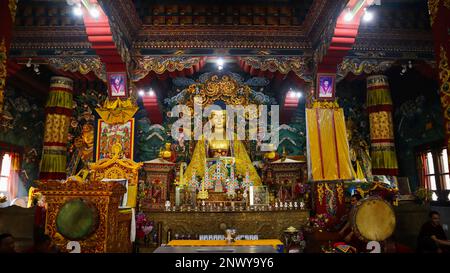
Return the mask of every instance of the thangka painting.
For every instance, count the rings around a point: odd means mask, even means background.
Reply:
[[[127,159],[133,160],[134,137],[134,119],[130,119],[130,120],[123,124],[109,124],[100,119],[98,122],[97,140],[96,159],[97,160],[105,158],[111,158],[110,154],[112,147],[115,143],[121,144],[124,158],[129,158]]]

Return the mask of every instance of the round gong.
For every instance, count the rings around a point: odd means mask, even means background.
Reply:
[[[361,200],[354,210],[352,219],[353,229],[360,238],[369,241],[382,241],[390,237],[394,233],[396,222],[395,214],[389,203],[382,199],[377,197],[370,197],[366,199]]]
[[[98,224],[98,211],[94,204],[89,201],[79,198],[81,199],[73,199],[66,202],[60,209],[57,215],[56,220],[56,225],[57,231],[65,237],[71,240],[81,240],[85,239],[91,235],[97,228]]]

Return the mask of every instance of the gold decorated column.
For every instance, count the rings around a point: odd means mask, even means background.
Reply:
[[[450,67],[449,63],[450,53],[450,41],[449,37],[450,21],[450,0],[428,0],[430,19],[432,29],[434,44],[435,58],[438,65],[439,87],[440,92],[439,93],[441,102],[442,110],[444,114],[445,130],[445,135],[447,143],[447,153],[450,158]]]
[[[389,85],[387,76],[382,75],[375,75],[367,78],[367,107],[369,115],[370,127],[371,148],[372,168],[372,173],[375,175],[381,175],[398,176],[398,166],[396,154],[392,113],[393,108]]]
[[[73,82],[71,79],[64,77],[51,77],[50,90],[45,110],[46,112],[46,119],[44,137],[44,143],[42,157],[40,167],[39,179],[44,180],[62,180],[66,179],[67,148],[68,131],[73,109]]]
[[[17,0],[0,0],[0,16],[1,20],[0,27],[0,114],[3,110],[4,98],[4,91],[6,86],[7,70],[7,57],[11,42],[11,38],[12,30],[14,24],[17,6]]]

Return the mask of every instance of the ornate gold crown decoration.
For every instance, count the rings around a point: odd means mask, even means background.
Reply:
[[[213,74],[207,81],[189,86],[187,90],[189,95],[187,99],[186,105],[192,108],[194,104],[194,99],[199,97],[198,103],[204,106],[214,104],[214,102],[221,100],[227,105],[242,105],[244,106],[249,104],[249,99],[251,88],[246,85],[241,85],[235,80],[229,76],[225,75],[221,77]]]
[[[138,108],[133,101],[129,98],[126,100],[122,100],[118,98],[115,101],[111,101],[107,98],[101,108],[96,108],[97,112],[104,121],[109,124],[122,124],[126,122],[132,118],[136,112],[137,112]]]

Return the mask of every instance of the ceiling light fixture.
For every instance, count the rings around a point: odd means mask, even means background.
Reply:
[[[90,14],[93,18],[97,18],[100,17],[100,12],[97,5],[93,5],[89,8],[89,12]]]
[[[222,58],[217,58],[216,61],[217,67],[219,71],[223,70],[224,66],[224,59]]]
[[[365,22],[369,22],[373,20],[374,16],[373,12],[369,11],[366,9],[365,8],[365,12],[363,18],[363,19]]]
[[[81,5],[79,2],[77,5],[73,7],[73,11],[74,15],[78,16],[82,16],[83,14],[82,7],[81,9]]]
[[[350,22],[353,18],[353,14],[351,10],[349,9],[347,9],[344,16],[344,20],[347,22]]]
[[[222,58],[218,58],[216,61],[216,63],[218,66],[222,66],[222,68],[224,64],[224,60]]]

